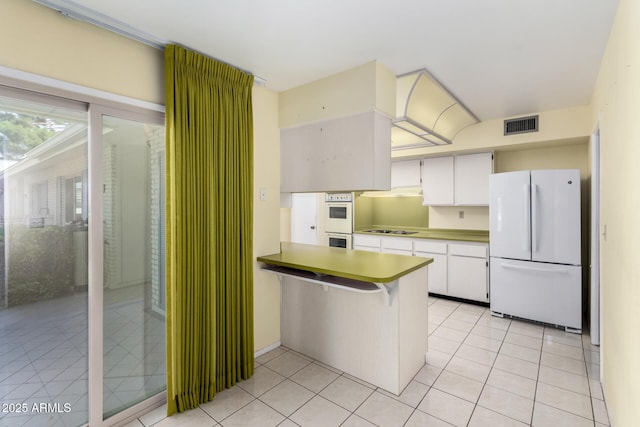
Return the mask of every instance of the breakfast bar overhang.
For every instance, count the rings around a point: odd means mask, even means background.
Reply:
[[[283,242],[279,253],[257,257],[264,269],[278,275],[282,285],[281,320],[281,339],[282,345],[377,386],[398,396],[425,363],[428,333],[427,298],[428,293],[427,268],[433,259]]]

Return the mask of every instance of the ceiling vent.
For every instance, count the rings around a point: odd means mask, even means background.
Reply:
[[[504,135],[520,134],[523,133],[536,132],[539,130],[538,127],[539,115],[524,117],[513,119],[504,120]]]

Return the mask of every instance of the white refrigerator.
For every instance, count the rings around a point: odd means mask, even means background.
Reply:
[[[581,333],[582,323],[581,219],[580,212],[580,176],[578,170],[533,170],[492,174],[490,178],[490,307],[493,314],[499,316],[507,315],[555,325],[564,328],[570,332]]]

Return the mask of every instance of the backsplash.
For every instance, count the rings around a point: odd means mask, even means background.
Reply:
[[[435,207],[423,206],[421,197],[364,197],[356,196],[354,200],[354,230],[362,230],[376,226],[381,227],[431,228],[444,229],[479,230],[489,230],[489,208],[485,206],[447,206]]]
[[[439,206],[439,207],[429,207],[429,224],[430,228],[447,229],[476,230],[489,230],[489,206]]]
[[[421,197],[356,197],[354,209],[355,213],[354,220],[354,229],[360,230],[376,226],[397,227],[420,228],[429,228],[429,207],[423,206]]]

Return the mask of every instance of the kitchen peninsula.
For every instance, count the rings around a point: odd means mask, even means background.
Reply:
[[[283,242],[279,253],[257,257],[264,269],[278,275],[282,283],[281,342],[285,346],[382,388],[398,396],[424,364],[427,350],[427,323],[428,266],[433,259]]]

